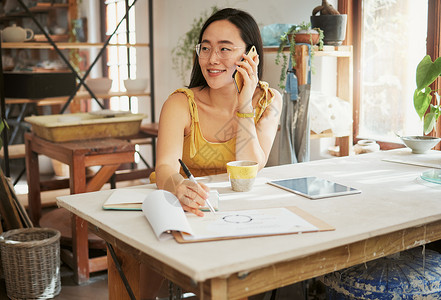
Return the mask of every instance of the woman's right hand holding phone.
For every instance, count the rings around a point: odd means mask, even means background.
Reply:
[[[247,110],[252,110],[252,98],[259,80],[257,71],[258,69],[257,67],[259,63],[259,57],[257,53],[251,50],[249,54],[243,54],[243,60],[237,63],[236,71],[242,76],[243,80],[243,86],[238,96],[238,106],[239,112],[250,112]]]

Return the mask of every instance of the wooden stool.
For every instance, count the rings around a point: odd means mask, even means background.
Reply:
[[[135,145],[123,140],[110,138],[76,141],[59,143],[48,141],[38,137],[32,133],[25,133],[26,161],[28,188],[29,213],[34,225],[38,226],[41,218],[41,199],[40,195],[41,187],[39,173],[38,154],[42,154],[69,165],[70,172],[69,185],[71,194],[98,191],[111,177],[121,164],[134,162]],[[89,259],[87,222],[78,217],[72,215],[72,228],[73,268],[76,282],[80,284],[89,281],[89,273],[107,269],[106,256]],[[86,182],[86,169],[90,166],[101,166],[100,170]]]

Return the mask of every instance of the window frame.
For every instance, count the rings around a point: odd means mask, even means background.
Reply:
[[[338,4],[339,12],[348,15],[347,35],[343,45],[353,45],[353,67],[354,65],[353,80],[353,139],[355,143],[359,140],[358,136],[359,132],[360,93],[361,79],[360,71],[361,65],[361,42],[362,20],[362,0],[338,0]],[[428,0],[428,26],[426,52],[434,59],[441,56],[441,6],[441,0]],[[379,142],[382,150],[385,150],[404,147],[404,145],[390,142]],[[441,121],[437,121],[436,132],[433,131],[428,135],[441,137]],[[431,86],[432,90],[441,89],[441,80],[439,77]],[[441,145],[439,144],[434,148],[441,151]],[[434,104],[435,99],[431,100]]]

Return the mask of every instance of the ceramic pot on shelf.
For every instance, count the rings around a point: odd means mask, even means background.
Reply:
[[[380,150],[380,147],[378,143],[375,142],[377,141],[371,140],[361,140],[354,146],[354,150],[355,154],[361,154],[366,153],[375,152]]]
[[[34,33],[32,29],[27,28],[23,28],[14,24],[11,26],[7,27],[1,31],[2,39],[5,42],[22,42],[31,40],[34,36]]]
[[[314,45],[318,44],[319,40],[319,32],[313,29],[309,29],[311,30],[301,30],[295,33],[295,35],[294,39],[296,43],[304,43]],[[293,34],[288,34],[288,40],[291,41],[292,37]]]
[[[323,41],[325,45],[340,46],[345,39],[346,35],[347,15],[345,14],[341,14],[339,15],[325,15],[311,16],[310,19],[312,28],[319,28],[323,31],[324,37]]]

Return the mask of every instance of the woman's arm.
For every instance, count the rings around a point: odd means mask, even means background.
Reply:
[[[186,128],[190,129],[191,119],[188,104],[188,100],[184,94],[178,93],[169,97],[162,107],[159,123],[159,129],[157,143],[157,163],[155,168],[156,176],[156,183],[159,189],[164,189],[174,194],[179,200],[184,210],[192,212],[200,216],[204,215],[198,208],[204,205],[208,195],[208,188],[204,185],[200,183],[196,184],[186,179],[179,173],[180,167],[178,159],[182,158],[183,145]]]
[[[236,160],[252,160],[259,163],[259,169],[262,169],[266,165],[277,131],[282,108],[282,97],[277,90],[271,89],[274,94],[273,102],[268,106],[257,124],[254,124],[254,118],[238,118],[238,122],[236,142]]]
[[[267,107],[256,126],[254,123],[254,118],[244,118],[238,117],[236,137],[236,160],[252,160],[258,162],[260,170],[266,165],[277,130],[281,113],[282,105],[282,97],[277,90],[271,89],[274,96],[272,103]],[[243,113],[253,113],[252,100],[258,81],[257,67],[259,63],[259,58],[258,56],[253,59],[243,54],[244,60],[239,63],[237,69],[244,78],[244,86],[242,90],[238,95],[238,112]]]

